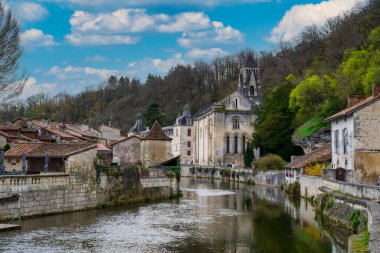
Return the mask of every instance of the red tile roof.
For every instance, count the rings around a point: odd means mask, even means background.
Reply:
[[[345,117],[377,101],[380,99],[380,95],[375,97],[371,96],[361,101],[353,106],[352,106],[341,111],[325,119],[325,121],[329,121],[337,119],[343,117]]]
[[[61,138],[66,139],[78,139],[72,135],[66,133],[56,128],[55,127],[52,123],[48,123],[47,128],[46,125],[44,122],[36,120],[32,120],[32,124],[33,124],[51,133],[61,137]]]
[[[331,144],[327,144],[309,153],[304,155],[297,158],[293,161],[285,165],[285,168],[298,169],[305,167],[308,163],[313,162],[327,162],[331,161],[332,152],[331,148]]]
[[[5,157],[21,157],[24,151],[27,157],[39,158],[44,157],[48,154],[52,158],[65,158],[75,154],[89,150],[97,147],[96,144],[94,145],[84,143],[76,144],[78,143],[72,144],[68,144],[46,143],[18,143],[20,144],[15,144],[5,153]]]
[[[167,141],[173,140],[165,134],[161,128],[160,124],[156,121],[153,126],[149,133],[143,138],[141,139],[144,140],[169,140]]]

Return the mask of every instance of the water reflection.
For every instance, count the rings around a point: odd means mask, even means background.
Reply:
[[[134,205],[127,208],[120,208],[88,211],[24,220],[21,232],[12,232],[1,234],[0,251],[19,252],[172,252],[261,252],[269,253],[277,252],[345,252],[344,247],[334,242],[326,231],[320,229],[320,225],[314,217],[314,213],[311,206],[306,202],[295,203],[287,198],[282,192],[274,188],[246,186],[242,184],[198,179],[183,179],[181,185],[184,197],[178,200],[147,204]]]

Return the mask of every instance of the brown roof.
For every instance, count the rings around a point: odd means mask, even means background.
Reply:
[[[345,117],[361,109],[362,108],[367,106],[379,100],[380,99],[380,95],[375,97],[373,96],[371,96],[359,102],[353,106],[352,106],[341,111],[325,119],[325,121],[329,121],[343,117]]]
[[[304,155],[297,158],[293,161],[285,165],[285,168],[298,169],[300,169],[304,167],[310,162],[326,162],[331,161],[332,150],[331,149],[331,144],[327,144],[309,153]]]
[[[142,138],[136,135],[131,135],[131,136],[124,138],[120,140],[111,142],[110,146],[116,145],[117,144],[123,142],[132,138],[136,138],[140,139]]]
[[[32,120],[32,124],[33,124],[51,133],[59,136],[64,139],[78,139],[72,135],[66,133],[56,128],[52,123],[48,123],[47,128],[46,125],[44,122],[36,120]]]
[[[5,157],[21,157],[24,151],[27,157],[32,157],[36,158],[45,157],[47,153],[51,158],[65,158],[75,154],[89,150],[97,147],[96,145],[84,144],[83,143],[79,144],[68,144],[46,143],[18,143],[20,144],[15,144],[5,153]]]
[[[149,133],[142,139],[145,140],[172,140],[171,138],[167,136],[161,128],[160,124],[156,121],[153,126]]]

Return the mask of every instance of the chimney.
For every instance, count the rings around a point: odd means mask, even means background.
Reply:
[[[372,87],[372,96],[375,97],[379,96],[380,94],[380,85],[378,84],[373,84]]]
[[[364,95],[358,94],[350,94],[347,99],[347,108],[349,108],[355,105],[365,99]]]

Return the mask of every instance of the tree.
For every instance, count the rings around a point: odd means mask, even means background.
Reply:
[[[251,141],[249,141],[245,150],[244,151],[244,163],[245,167],[251,167],[252,163],[254,159],[254,147]]]
[[[18,63],[21,55],[22,51],[20,44],[19,27],[18,23],[12,14],[10,9],[6,10],[2,2],[0,0],[0,102],[5,102],[21,94],[23,88],[26,81],[25,77],[25,73],[20,72]]]
[[[158,103],[152,103],[148,108],[144,114],[144,117],[148,126],[152,127],[155,122],[156,121],[158,121],[161,125],[162,123],[162,121],[165,116],[165,114],[161,111],[160,106]]]

